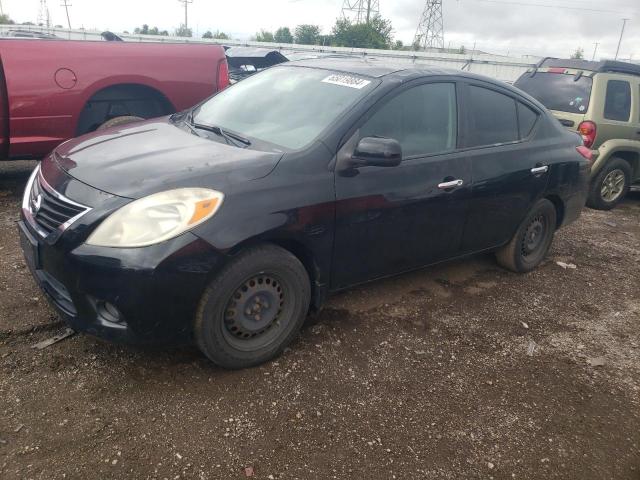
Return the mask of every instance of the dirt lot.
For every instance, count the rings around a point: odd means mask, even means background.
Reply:
[[[547,263],[533,273],[518,276],[499,269],[490,256],[440,266],[354,289],[333,298],[325,310],[310,321],[299,340],[278,360],[253,370],[230,372],[214,368],[195,349],[145,350],[110,345],[81,334],[38,352],[30,347],[64,328],[48,307],[24,267],[15,229],[21,193],[31,164],[19,163],[1,167],[0,178],[0,478],[164,478],[231,479],[235,478],[314,479],[495,478],[640,479],[640,194],[635,194],[623,206],[610,213],[586,211],[579,222],[558,233]],[[577,266],[563,269],[557,261]]]

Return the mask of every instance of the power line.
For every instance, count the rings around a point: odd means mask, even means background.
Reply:
[[[623,12],[614,10],[606,9],[600,9],[584,7],[565,5],[554,5],[534,3],[528,3],[515,1],[493,0],[474,0],[479,2],[522,6],[533,7],[552,8],[559,9],[576,10],[588,12],[601,13],[626,14],[629,12]]]

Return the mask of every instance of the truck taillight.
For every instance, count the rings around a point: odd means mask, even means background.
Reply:
[[[229,84],[229,74],[228,65],[226,59],[222,59],[218,65],[218,74],[217,83],[218,91],[225,89]]]
[[[590,148],[592,147],[595,141],[597,128],[595,123],[591,121],[584,121],[579,124],[578,128],[578,132],[582,137],[585,147]]]

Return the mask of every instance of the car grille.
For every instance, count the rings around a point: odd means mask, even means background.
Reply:
[[[46,237],[52,232],[57,229],[63,231],[71,225],[74,221],[91,209],[90,208],[72,201],[55,191],[44,179],[38,168],[32,177],[28,186],[23,203],[23,209],[30,224],[37,230],[39,234]]]

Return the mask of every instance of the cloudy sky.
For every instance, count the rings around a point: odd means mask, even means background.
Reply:
[[[623,18],[629,18],[620,52],[620,58],[640,61],[640,0],[443,0],[446,45],[471,49],[475,43],[477,49],[497,54],[567,56],[580,47],[584,49],[586,58],[591,58],[595,42],[599,43],[597,57],[614,57]],[[287,26],[293,29],[297,24],[308,23],[318,24],[328,34],[340,13],[343,0],[194,0],[189,9],[190,25],[199,36],[207,30],[222,30],[239,39],[247,39],[259,29],[274,30],[280,26]],[[72,27],[107,29],[114,31],[132,30],[144,23],[171,31],[183,21],[183,10],[178,0],[69,0]],[[392,20],[396,38],[411,44],[425,0],[379,0],[381,15]],[[37,21],[39,0],[1,0],[4,11],[17,21]],[[48,0],[52,23],[66,25],[66,17],[60,0]]]

